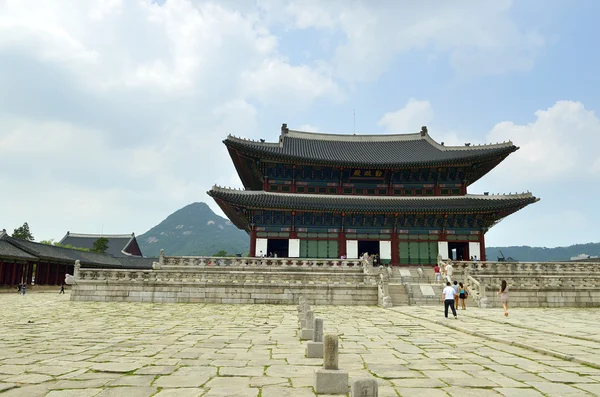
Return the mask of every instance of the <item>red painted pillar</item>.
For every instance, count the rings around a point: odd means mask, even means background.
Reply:
[[[396,232],[395,230],[392,234],[391,245],[391,266],[395,266],[399,265],[399,250],[398,237]]]
[[[342,257],[343,256],[347,256],[346,247],[346,239],[344,230],[340,228],[340,232],[338,235],[338,259]]]
[[[16,263],[12,263],[12,268],[10,272],[10,281],[9,285],[12,286],[17,284],[15,282],[16,278],[16,268],[17,264]]]
[[[250,233],[250,257],[255,257],[256,255],[256,232],[254,228],[255,227],[253,227]]]
[[[32,263],[28,263],[26,267],[27,271],[26,280],[27,285],[32,285],[33,277],[33,265]]]
[[[488,259],[486,258],[485,241],[484,233],[485,232],[481,231],[480,238],[480,252],[481,256],[480,260],[482,261],[486,261]]]

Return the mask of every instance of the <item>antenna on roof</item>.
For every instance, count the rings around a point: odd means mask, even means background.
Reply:
[[[353,108],[353,134],[355,135],[356,119],[355,108]]]

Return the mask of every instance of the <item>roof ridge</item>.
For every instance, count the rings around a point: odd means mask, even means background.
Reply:
[[[77,233],[73,233],[69,232],[66,237],[88,237],[93,238],[91,237],[100,238],[102,237],[107,238],[128,238],[130,239],[135,236],[134,233],[128,234],[93,234]]]
[[[288,197],[319,198],[323,199],[332,198],[341,198],[370,199],[377,198],[397,200],[414,200],[416,199],[431,200],[467,199],[468,198],[486,200],[525,198],[530,198],[534,197],[531,192],[494,194],[472,194],[444,196],[391,196],[357,195],[344,195],[296,193],[289,193],[269,192],[262,190],[248,190],[224,187],[214,185],[211,191],[207,192],[210,196],[212,191],[226,193],[238,193],[249,195],[259,195],[263,194],[268,196],[279,197]]]

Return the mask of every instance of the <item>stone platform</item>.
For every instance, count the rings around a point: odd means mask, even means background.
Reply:
[[[235,396],[316,396],[313,389],[314,371],[322,366],[323,360],[304,358],[306,344],[298,340],[297,307],[284,305],[163,304],[112,302],[72,302],[68,295],[29,293],[25,295],[0,294],[0,395],[4,397],[27,396],[71,397],[76,396],[190,397]],[[366,377],[378,378],[380,396],[461,396],[600,396],[600,311],[587,309],[511,309],[509,318],[504,318],[502,309],[469,308],[459,312],[459,320],[443,318],[442,307],[403,307],[385,310],[375,306],[364,307],[316,306],[316,315],[325,319],[325,332],[339,333],[340,367],[349,371],[350,380]]]

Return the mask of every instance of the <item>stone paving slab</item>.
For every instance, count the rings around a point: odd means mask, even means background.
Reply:
[[[31,293],[25,296],[0,294],[0,386],[0,396],[102,397],[119,396],[145,397],[276,396],[314,396],[314,371],[321,366],[322,360],[305,358],[305,342],[299,342],[296,306],[70,302],[67,296]],[[340,334],[340,367],[349,372],[351,379],[368,376],[378,379],[380,396],[482,396],[600,396],[600,312],[581,309],[512,309],[507,320],[501,310],[471,308],[459,312],[459,319],[443,320],[442,307],[400,307],[387,310],[376,307],[325,307],[314,307],[317,316],[324,318],[325,331]]]

